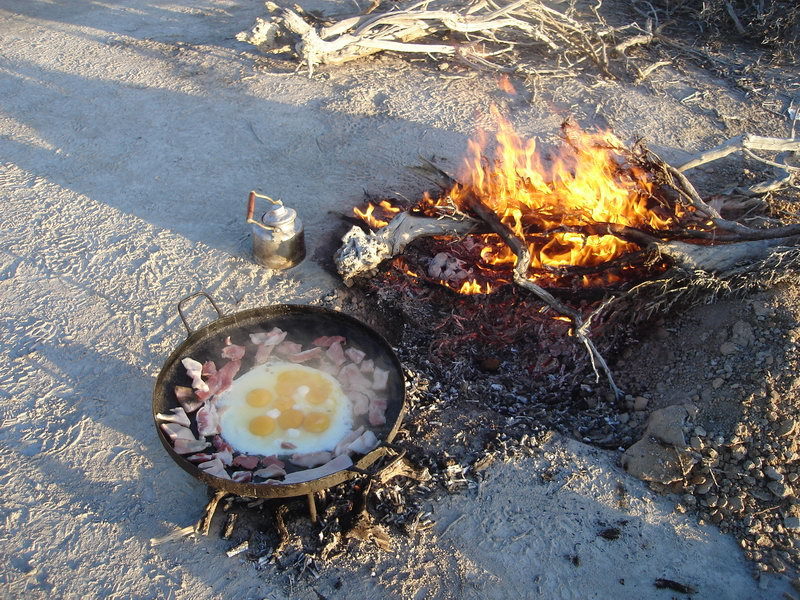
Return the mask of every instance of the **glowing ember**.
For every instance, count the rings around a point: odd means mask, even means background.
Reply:
[[[674,227],[686,209],[660,200],[655,196],[653,178],[637,166],[627,163],[624,145],[610,132],[587,133],[573,127],[565,128],[566,142],[557,156],[545,158],[538,152],[534,140],[524,141],[493,108],[493,114],[499,124],[493,161],[486,160],[485,135],[469,142],[469,151],[457,185],[439,198],[424,197],[414,210],[432,216],[441,208],[454,205],[464,212],[470,213],[470,203],[477,199],[500,217],[502,223],[526,242],[532,258],[528,277],[541,286],[559,287],[566,271],[573,270],[569,285],[580,285],[584,287],[612,285],[624,280],[626,264],[610,272],[600,266],[640,250],[637,244],[598,230],[598,225],[613,224],[654,232]],[[508,273],[516,263],[516,256],[497,234],[468,236],[481,247],[474,266],[483,275],[494,273],[508,281]],[[385,201],[355,212],[374,227],[381,227],[400,210]],[[493,290],[490,284],[469,280],[457,282],[440,282],[464,294],[486,294]]]

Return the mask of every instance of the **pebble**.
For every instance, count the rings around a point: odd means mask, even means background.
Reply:
[[[736,353],[738,349],[737,345],[731,342],[726,342],[721,344],[719,350],[721,354],[726,355],[730,355]]]
[[[743,459],[747,454],[747,448],[743,445],[737,445],[730,449],[731,454],[731,458],[737,463]]]
[[[740,512],[744,510],[744,502],[742,498],[737,497],[729,498],[727,506],[733,512]]]
[[[693,436],[690,440],[690,445],[693,449],[698,450],[702,450],[704,446],[702,441],[700,437],[696,436]]]
[[[712,487],[713,483],[712,481],[708,481],[698,486],[697,487],[695,491],[695,492],[700,495],[704,495],[708,493]]]
[[[715,378],[712,382],[712,387],[715,389],[719,389],[724,383],[724,379],[720,378]]]
[[[644,411],[648,407],[649,399],[642,396],[638,396],[633,399],[633,409],[636,411]]]
[[[780,498],[784,498],[788,496],[792,493],[792,488],[786,484],[782,482],[776,481],[772,481],[767,484],[767,488],[776,496]]]
[[[779,437],[784,437],[788,436],[792,434],[796,428],[796,422],[790,419],[781,422],[778,427],[776,432]]]
[[[782,482],[784,478],[783,474],[780,473],[774,466],[768,466],[764,469],[764,473],[767,478],[774,481]]]
[[[795,530],[800,529],[800,517],[794,516],[788,516],[784,518],[784,528]]]

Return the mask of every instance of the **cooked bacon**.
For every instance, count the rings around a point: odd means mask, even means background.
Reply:
[[[190,462],[196,463],[200,463],[209,461],[215,458],[213,454],[205,453],[198,453],[190,456],[186,457]]]
[[[338,456],[346,452],[348,448],[348,445],[358,439],[364,431],[364,426],[362,425],[357,429],[349,432],[339,441],[334,449],[334,456]]]
[[[179,454],[193,454],[205,450],[210,444],[207,442],[195,439],[194,438],[190,439],[179,438],[174,440],[174,451]]]
[[[347,469],[353,465],[353,461],[346,454],[333,458],[333,459],[319,467],[310,469],[303,470],[288,474],[282,482],[274,482],[277,484],[290,484],[301,483],[314,480]]]
[[[260,456],[241,454],[234,458],[232,462],[233,466],[242,467],[240,468],[251,470],[255,469],[258,467],[260,460]]]
[[[203,407],[199,409],[196,415],[196,419],[198,428],[198,432],[200,436],[208,436],[215,435],[220,433],[220,428],[219,417],[214,403],[206,403]]]
[[[225,466],[231,466],[232,464],[233,458],[231,450],[225,449],[214,453],[214,456],[220,460]]]
[[[258,365],[263,364],[267,362],[275,346],[273,345],[258,344],[256,352],[254,359],[255,364]]]
[[[201,379],[202,371],[202,364],[191,358],[187,357],[181,360],[183,365],[186,368],[187,374],[192,380],[192,387],[197,390],[202,391],[208,391],[208,385]]]
[[[365,358],[366,354],[362,351],[355,348],[349,348],[343,352],[352,362],[356,364],[360,364],[363,359]]]
[[[223,462],[218,458],[213,459],[213,460],[202,463],[199,466],[201,470],[210,475],[225,479],[231,479],[224,467]]]
[[[380,397],[370,399],[368,418],[370,425],[375,426],[384,425],[386,422],[385,413],[387,406],[387,402],[386,398]]]
[[[230,342],[230,337],[226,337],[226,345],[223,349],[221,353],[222,357],[231,360],[240,360],[244,357],[246,350],[244,346],[237,345]]]
[[[322,371],[331,375],[335,377],[337,376],[340,369],[340,367],[332,364],[323,358],[320,362],[317,368]]]
[[[238,372],[241,366],[241,361],[237,360],[232,360],[227,363],[209,378],[207,383],[208,390],[205,392],[197,392],[197,397],[204,401],[224,392],[229,388],[232,383],[233,379]]]
[[[370,399],[368,395],[360,391],[352,391],[348,393],[348,397],[351,401],[354,416],[359,416],[367,414],[369,409]]]
[[[360,368],[361,372],[367,375],[373,372],[374,368],[374,361],[371,359],[366,359],[360,364]]]
[[[190,427],[191,423],[186,413],[182,407],[178,407],[171,409],[171,414],[158,413],[155,417],[160,421],[177,423],[178,424],[186,427]]]
[[[275,351],[278,355],[285,356],[296,354],[302,351],[302,346],[297,343],[289,341],[284,341],[276,346]]]
[[[197,440],[189,428],[174,422],[165,422],[160,424],[161,428],[173,442],[179,439],[192,440]]]
[[[286,441],[282,441],[280,445],[282,449],[292,450],[297,448],[298,447],[294,444],[290,442]]]
[[[202,376],[207,378],[217,373],[217,368],[214,361],[209,360],[203,363],[202,370]]]
[[[269,346],[275,346],[283,342],[288,333],[277,327],[275,327],[268,332],[259,332],[250,334],[251,343],[258,345],[262,344]]]
[[[332,343],[326,352],[326,356],[335,366],[340,366],[344,363],[346,359],[342,347],[341,342],[337,341]]]
[[[333,458],[333,454],[328,451],[320,451],[301,454],[293,454],[289,460],[294,465],[307,468],[317,467],[328,462]]]
[[[261,477],[267,479],[278,477],[286,475],[286,473],[282,466],[274,465],[274,464],[266,467],[253,472],[253,477]]]
[[[388,379],[390,371],[376,367],[374,370],[372,388],[379,391],[384,390],[387,388]]]
[[[275,465],[281,468],[284,468],[285,464],[282,460],[278,459],[274,454],[269,456],[261,456],[260,461],[261,466],[266,467]]]
[[[347,446],[347,450],[360,454],[366,454],[375,449],[378,445],[378,439],[372,431],[368,430]]]
[[[363,375],[357,365],[349,363],[339,371],[338,378],[345,390],[352,390],[361,391],[367,393],[371,391],[372,382]]]
[[[231,474],[231,479],[236,482],[243,483],[247,483],[252,480],[253,474],[251,471],[236,471]]]
[[[177,400],[186,413],[190,413],[194,412],[202,406],[203,402],[197,399],[192,388],[184,386],[174,386],[174,392]]]
[[[322,336],[313,340],[312,344],[316,346],[320,346],[326,348],[330,346],[335,343],[346,344],[346,338],[342,336]]]
[[[287,358],[290,362],[297,363],[303,363],[315,358],[317,358],[322,355],[323,349],[320,347],[315,347],[308,350],[287,356]]]
[[[215,449],[220,452],[228,451],[232,453],[233,449],[227,441],[219,435],[217,435],[212,438],[212,442]]]

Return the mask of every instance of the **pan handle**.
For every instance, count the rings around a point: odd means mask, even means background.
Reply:
[[[187,331],[187,337],[194,333],[195,330],[191,328],[184,313],[184,306],[188,301],[200,296],[205,297],[210,303],[221,319],[224,315],[222,311],[208,293],[204,291],[200,291],[189,295],[180,300],[177,305],[177,309],[180,317]]]

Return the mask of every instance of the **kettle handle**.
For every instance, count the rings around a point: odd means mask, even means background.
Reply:
[[[255,201],[257,197],[267,200],[273,204],[281,206],[284,204],[279,200],[275,200],[265,195],[259,194],[254,191],[249,192],[246,218],[246,222],[260,227],[269,231],[276,230],[276,227],[267,225],[260,221],[254,219]]]

